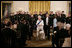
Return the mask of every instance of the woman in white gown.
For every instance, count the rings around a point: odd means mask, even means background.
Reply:
[[[37,39],[41,39],[45,39],[45,35],[43,27],[44,25],[43,19],[42,21],[41,16],[38,16],[38,19],[36,23],[37,27]],[[39,37],[40,37],[41,38],[39,38]]]

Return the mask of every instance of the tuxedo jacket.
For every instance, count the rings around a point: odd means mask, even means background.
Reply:
[[[1,30],[1,35],[0,33],[1,37],[1,42],[3,43],[0,43],[4,46],[2,47],[12,47],[15,43],[16,36],[16,32],[13,30],[9,28],[5,28]]]

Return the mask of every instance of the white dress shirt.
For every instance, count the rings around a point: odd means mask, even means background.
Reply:
[[[53,20],[53,27],[57,27],[57,19],[55,17]]]
[[[48,17],[46,17],[46,25],[48,25]]]

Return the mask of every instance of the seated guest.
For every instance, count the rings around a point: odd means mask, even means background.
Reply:
[[[11,23],[9,22],[7,22],[5,28],[1,30],[1,40],[2,44],[1,42],[2,46],[3,47],[8,48],[12,48],[10,47],[14,48],[15,46],[15,41],[16,35],[15,31],[10,28],[11,27]]]
[[[37,29],[37,38],[39,38],[39,35],[40,31],[43,31],[42,33],[45,34],[44,31],[43,27],[44,25],[44,23],[42,19],[41,20],[41,16],[38,16],[38,19],[36,23]],[[45,35],[43,35],[42,39],[45,39]]]
[[[66,28],[67,32],[65,36],[65,40],[62,46],[63,47],[71,47],[71,25],[70,24],[66,24]]]

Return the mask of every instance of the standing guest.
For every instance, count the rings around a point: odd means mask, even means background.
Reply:
[[[70,24],[66,24],[66,31],[65,40],[62,46],[63,47],[71,47],[71,25]]]
[[[35,17],[33,18],[36,18],[36,21],[38,16],[37,11],[35,11],[33,16]]]
[[[55,12],[56,17],[57,16],[57,12]]]
[[[65,21],[66,23],[66,14],[65,16],[64,11],[62,11],[61,16],[61,20],[64,27]]]
[[[43,11],[43,21],[46,17],[46,14],[48,14],[48,12]]]
[[[5,28],[5,26],[4,22],[1,22],[1,29]]]
[[[52,41],[52,46],[55,47],[54,45],[55,43],[54,39],[55,41],[54,36],[55,38],[54,33],[56,32],[57,26],[57,20],[56,16],[57,18],[56,13],[53,20],[53,30]]]
[[[27,34],[27,25],[26,21],[22,19],[19,25],[18,24],[19,27],[18,28],[20,32],[20,45],[21,47],[26,46]]]
[[[50,11],[50,15],[48,16],[54,16],[54,15],[53,11]]]
[[[61,12],[59,10],[57,13],[57,22],[60,22],[61,20]]]
[[[49,20],[50,18],[49,23],[51,29],[53,26],[53,22],[54,14],[52,10],[49,15],[49,17],[50,15]]]
[[[42,12],[40,10],[39,15],[42,16]]]
[[[1,42],[2,47],[7,48],[12,48],[10,47],[15,48],[15,42],[16,36],[16,32],[9,27],[11,27],[11,23],[9,22],[8,21],[4,29],[1,30],[1,40],[2,44]]]
[[[62,28],[62,23],[60,22],[62,21],[58,22],[57,29],[56,28],[55,33],[56,31],[54,39],[55,42],[54,42],[56,45],[56,47],[61,47],[64,41],[64,34],[65,30],[66,29]]]
[[[45,32],[45,36],[47,36],[49,40],[50,35],[49,37],[50,32],[49,20],[49,14],[46,14],[46,17],[44,21],[44,26]]]
[[[30,28],[29,37],[30,41],[32,36],[33,36],[33,32],[35,23],[35,19],[33,15],[31,15],[29,22]]]
[[[40,10],[39,14],[41,17],[43,21],[43,15],[41,11]]]
[[[57,17],[56,19],[57,16],[55,14],[53,21],[53,29],[56,30],[57,24]]]
[[[14,13],[11,13],[10,15],[10,19],[12,23],[13,26],[15,20],[14,15]]]
[[[42,19],[41,20],[41,16],[38,16],[38,19],[36,23],[37,29],[37,40],[39,37],[39,32],[42,31],[44,32],[41,33],[45,34],[44,31],[43,27],[44,25],[44,23]],[[45,35],[43,35],[42,39],[45,39]]]
[[[29,21],[30,16],[29,12],[26,12],[26,20]]]
[[[64,14],[64,10],[63,12],[62,10],[61,17],[65,18],[67,16]]]
[[[38,18],[37,19],[38,16],[37,11],[35,11],[33,17],[34,15],[35,20],[35,24],[36,22]],[[34,27],[36,31],[36,27],[34,25]]]
[[[71,13],[69,13],[67,18],[66,19],[66,24],[69,24],[67,23],[71,24]]]

